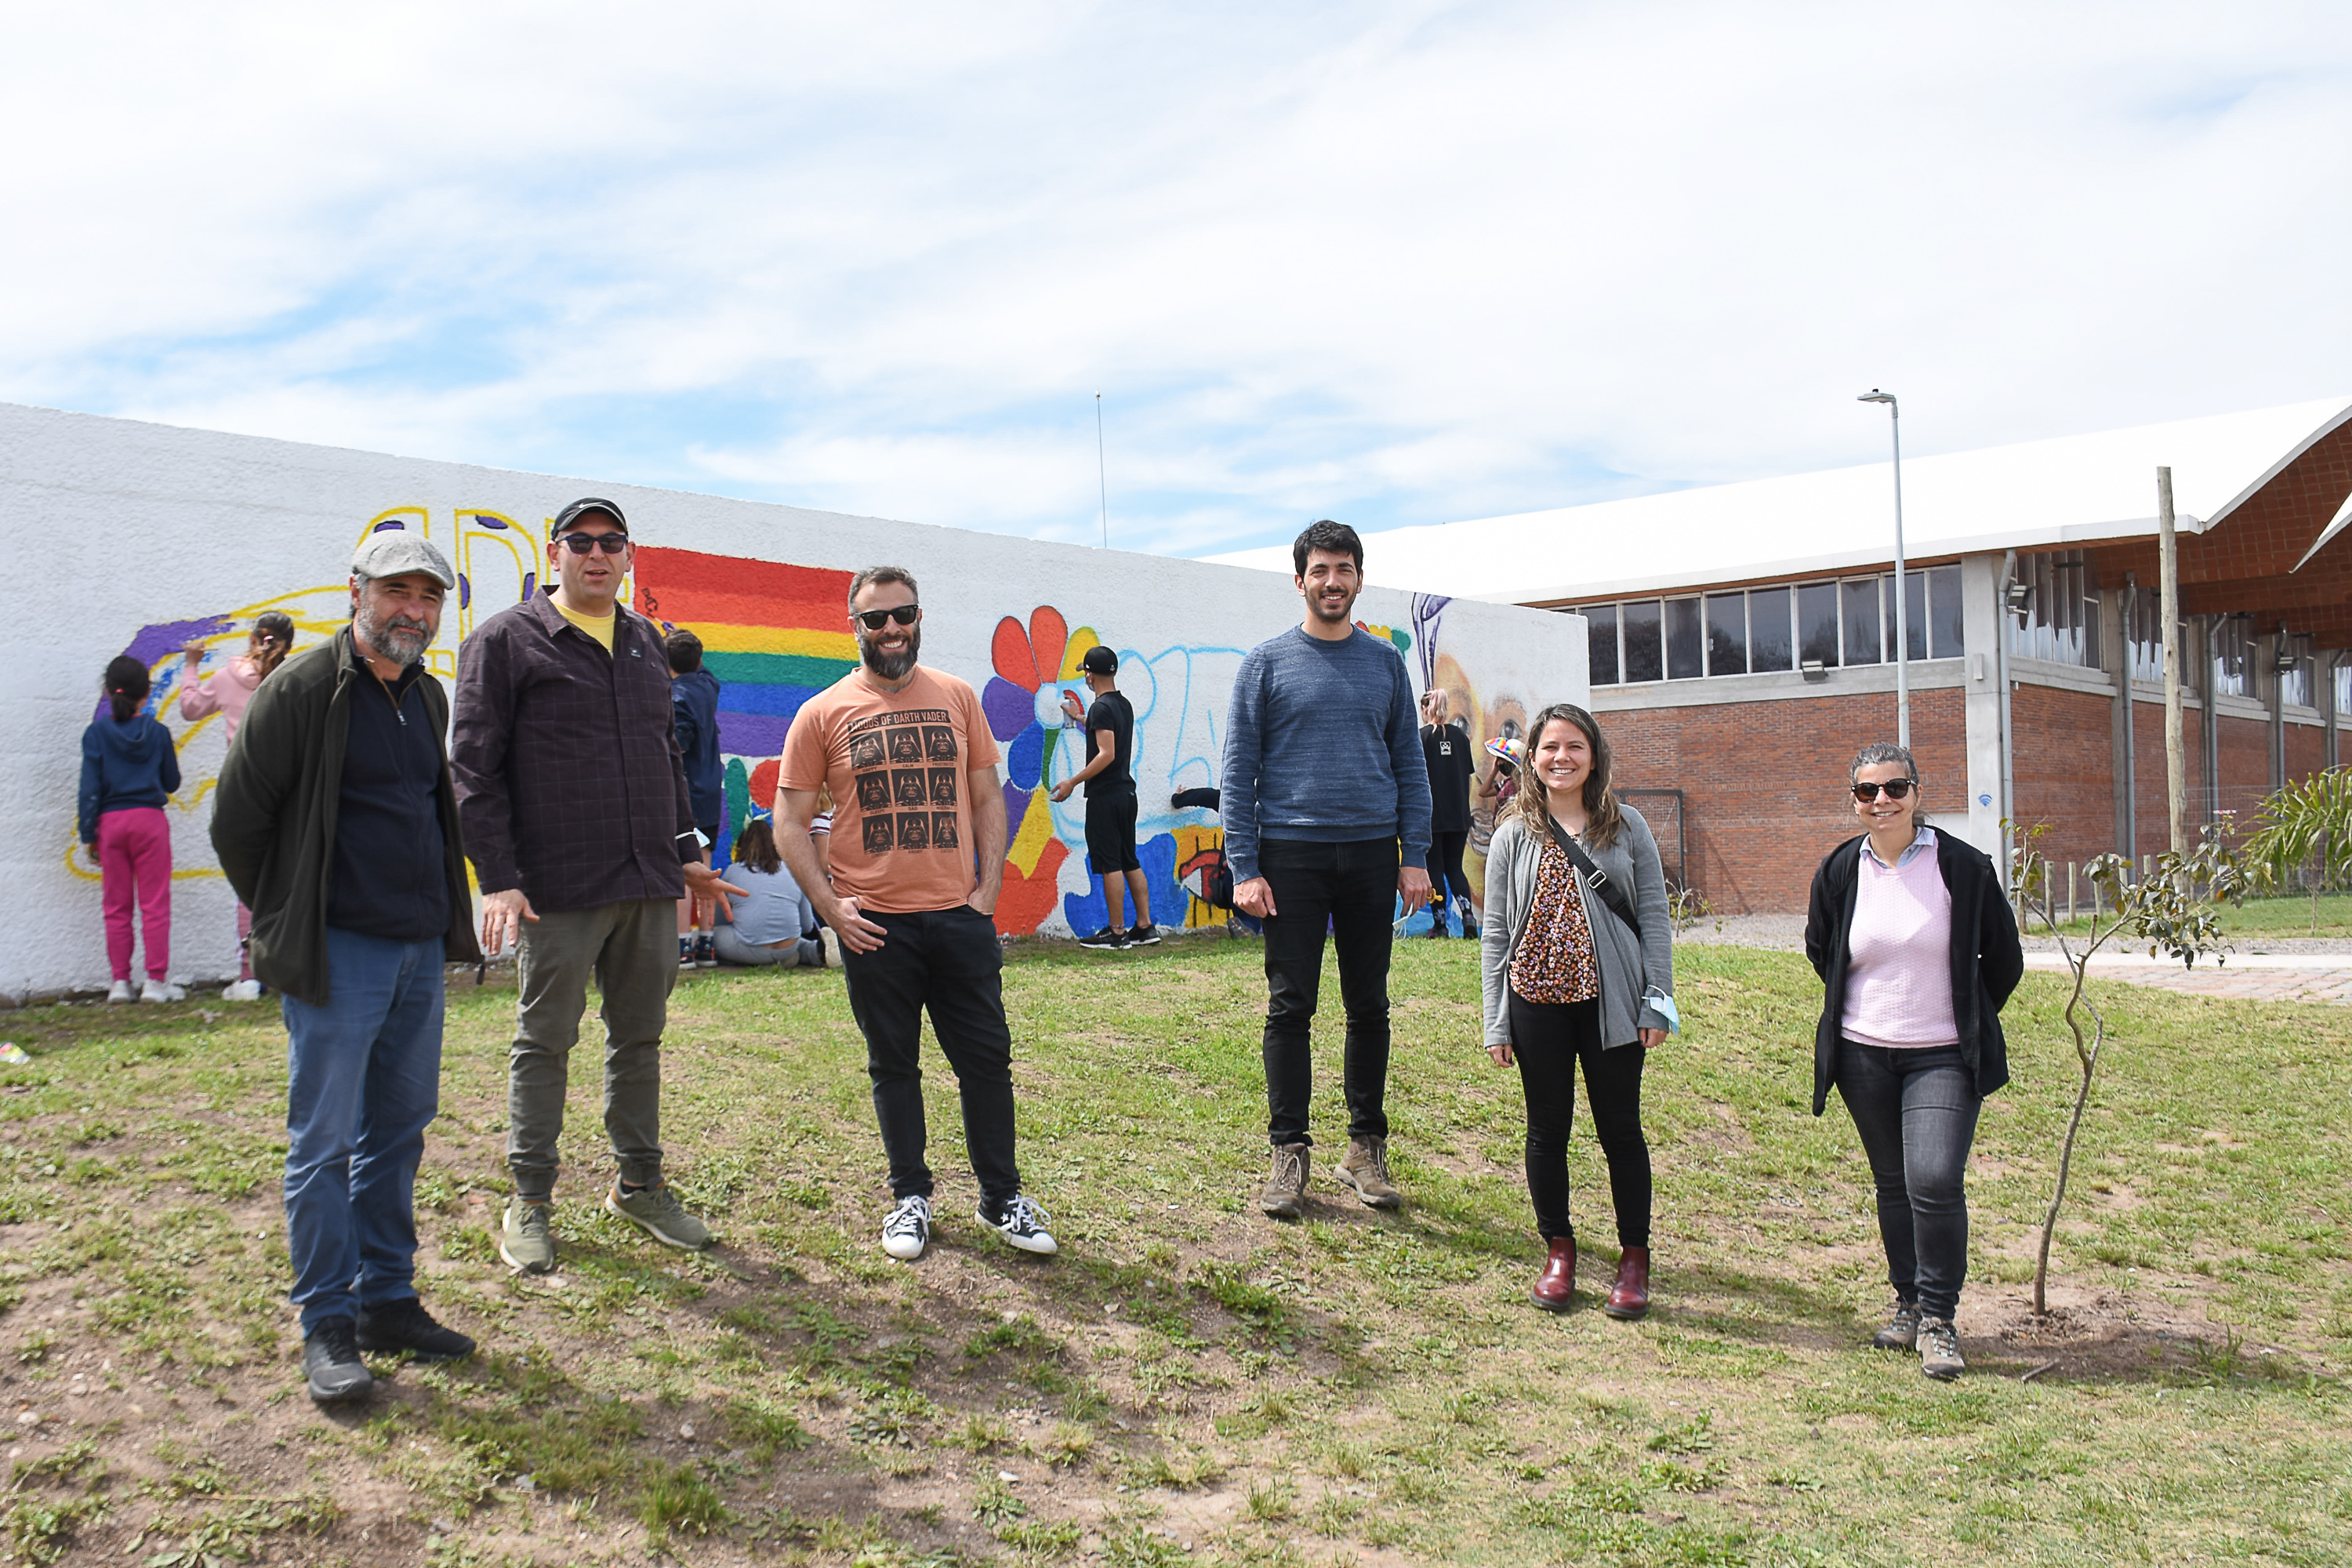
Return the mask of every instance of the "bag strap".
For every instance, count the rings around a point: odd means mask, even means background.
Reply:
[[[1563,833],[1556,819],[1547,810],[1543,815],[1554,843],[1558,845],[1576,869],[1601,897],[1604,904],[1633,933],[1638,942],[1642,932],[1639,918],[1625,892],[1598,867],[1582,847]]]

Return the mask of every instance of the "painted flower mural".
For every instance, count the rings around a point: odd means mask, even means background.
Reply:
[[[999,622],[992,642],[992,675],[981,697],[991,732],[1005,751],[1005,795],[1009,839],[1004,888],[996,916],[1000,930],[1015,934],[1032,934],[1055,908],[1058,876],[1068,851],[1055,834],[1045,774],[1062,723],[1061,695],[1065,684],[1077,680],[1078,660],[1100,640],[1090,628],[1070,629],[1062,613],[1048,605],[1034,608],[1026,624],[1009,615]]]

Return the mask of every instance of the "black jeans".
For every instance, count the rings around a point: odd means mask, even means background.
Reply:
[[[1982,1100],[1958,1047],[1888,1049],[1845,1040],[1840,1044],[1836,1082],[1863,1142],[1874,1175],[1878,1217],[1892,1287],[1898,1300],[1916,1300],[1924,1316],[1950,1319],[1956,1310],[1966,1270],[1969,1231],[1963,1177]]]
[[[1471,911],[1472,892],[1463,863],[1468,836],[1467,832],[1434,832],[1428,863],[1433,889],[1441,899],[1433,910],[1437,929],[1447,928],[1447,903],[1454,897],[1463,902],[1462,918],[1466,927],[1473,918]]]
[[[1601,1039],[1599,998],[1573,1004],[1532,1004],[1513,992],[1507,997],[1507,1021],[1527,1102],[1526,1173],[1538,1232],[1545,1239],[1573,1238],[1566,1150],[1572,1122],[1574,1074],[1582,1063],[1587,1096],[1608,1168],[1621,1247],[1649,1247],[1653,1189],[1651,1161],[1640,1115],[1641,1083],[1647,1051],[1636,1043],[1605,1049]]]
[[[868,1046],[868,1069],[894,1198],[933,1194],[933,1173],[925,1160],[926,1129],[919,1055],[921,1014],[927,1006],[940,1046],[957,1077],[968,1150],[984,1204],[992,1214],[1021,1191],[1015,1158],[1015,1110],[1010,1068],[1011,1040],[1002,997],[1002,950],[992,920],[965,904],[940,911],[862,913],[887,932],[882,946],[872,952],[841,952],[851,1009]]]
[[[1334,843],[1267,838],[1259,847],[1259,872],[1268,880],[1276,913],[1265,921],[1265,965],[1269,985],[1269,1005],[1262,1047],[1268,1090],[1270,1142],[1276,1145],[1313,1142],[1307,1130],[1312,1085],[1310,1027],[1318,1005],[1327,928],[1335,943],[1347,1025],[1342,1071],[1352,1139],[1387,1137],[1384,1100],[1391,1037],[1386,984],[1392,947],[1400,851],[1396,837]]]

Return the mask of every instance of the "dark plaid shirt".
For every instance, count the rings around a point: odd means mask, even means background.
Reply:
[[[699,858],[686,778],[673,733],[670,673],[659,632],[643,618],[618,605],[612,654],[564,617],[543,592],[489,618],[460,648],[450,755],[466,848],[485,894],[520,888],[538,912],[580,910],[625,900],[678,898],[685,890],[680,867]]]

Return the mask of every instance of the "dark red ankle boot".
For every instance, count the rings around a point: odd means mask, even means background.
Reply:
[[[1627,1320],[1640,1319],[1649,1308],[1649,1250],[1645,1247],[1622,1247],[1615,1283],[1603,1304],[1602,1310],[1610,1317]]]
[[[1551,1240],[1547,1261],[1530,1293],[1535,1303],[1545,1310],[1556,1312],[1567,1310],[1573,1292],[1576,1266],[1576,1247],[1572,1237],[1561,1237]]]

